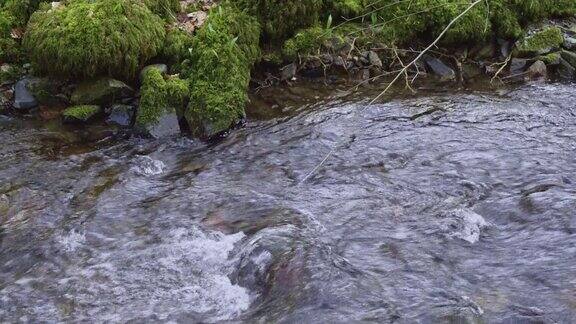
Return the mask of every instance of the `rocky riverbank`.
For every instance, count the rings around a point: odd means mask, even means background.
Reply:
[[[28,116],[50,122],[57,121],[81,128],[91,124],[105,124],[130,133],[158,138],[182,133],[208,139],[223,134],[244,119],[249,88],[260,89],[279,84],[291,85],[304,77],[331,82],[340,79],[351,80],[356,86],[385,83],[418,55],[423,48],[439,35],[450,21],[470,5],[450,0],[416,1],[409,5],[402,1],[365,1],[361,0],[319,1],[232,0],[217,2],[206,0],[68,0],[60,2],[6,0],[0,12],[0,69],[2,113]],[[427,53],[404,73],[407,88],[418,78],[429,77],[450,84],[469,84],[487,76],[493,84],[555,79],[573,80],[576,75],[576,1],[513,1],[491,0],[476,5],[446,33],[437,47]]]

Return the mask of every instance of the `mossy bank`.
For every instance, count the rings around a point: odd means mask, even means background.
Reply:
[[[63,103],[84,105],[67,109],[62,118],[70,121],[72,114],[82,117],[97,104],[100,109],[82,122],[100,122],[116,103],[133,109],[135,128],[150,130],[171,116],[174,133],[183,131],[199,137],[213,137],[224,133],[242,120],[254,71],[267,77],[267,82],[293,82],[299,74],[322,77],[334,70],[361,79],[361,83],[378,82],[379,77],[413,59],[420,49],[442,34],[448,24],[473,2],[450,0],[419,0],[409,1],[387,0],[255,0],[190,1],[168,0],[68,0],[57,2],[38,0],[6,0],[0,2],[0,59],[3,64],[0,74],[4,89],[14,88],[13,106],[29,110],[46,102],[33,97],[38,93]],[[408,72],[419,76],[425,71],[440,75],[442,80],[461,80],[473,74],[471,64],[495,78],[504,76],[504,71],[525,76],[542,76],[548,68],[571,80],[576,73],[571,54],[576,47],[576,29],[571,30],[571,25],[548,19],[572,19],[576,13],[576,0],[489,0],[478,2],[443,35],[434,53],[448,53],[458,64],[427,55]],[[56,80],[60,86],[32,91],[23,77]],[[92,88],[98,102],[76,100],[80,91],[88,98]],[[44,80],[33,84],[55,84]]]

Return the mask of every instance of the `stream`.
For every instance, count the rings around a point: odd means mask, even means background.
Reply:
[[[576,322],[576,84],[529,84],[503,91],[428,91],[416,96],[404,96],[365,108],[372,95],[349,97],[321,94],[314,100],[299,102],[297,92],[284,107],[264,100],[252,102],[275,109],[249,113],[247,124],[218,143],[205,143],[183,137],[156,141],[132,138],[85,141],[78,130],[63,130],[28,119],[0,115],[0,322],[212,323],[216,322],[285,323],[567,323]],[[310,175],[332,149],[332,155]]]

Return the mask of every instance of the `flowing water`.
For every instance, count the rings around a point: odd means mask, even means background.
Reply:
[[[299,102],[283,106],[264,101],[269,111],[253,113],[247,124],[219,143],[210,145],[184,138],[159,141],[107,138],[86,142],[80,131],[56,129],[24,118],[0,117],[0,322],[220,322],[348,323],[361,321],[387,323],[567,323],[576,322],[576,113],[575,84],[535,84],[504,92],[482,91],[434,92],[410,98],[398,98],[362,110],[368,99],[321,97],[318,104]],[[335,147],[333,154],[306,182],[301,181]]]

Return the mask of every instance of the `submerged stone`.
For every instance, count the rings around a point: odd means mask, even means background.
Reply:
[[[100,106],[94,105],[79,105],[77,106],[69,107],[62,113],[63,119],[64,117],[64,122],[69,123],[85,123],[91,120],[97,116],[101,111]]]
[[[14,102],[13,106],[18,110],[22,110],[23,111],[31,109],[38,106],[38,102],[35,98],[31,92],[28,87],[31,81],[32,80],[28,78],[24,78],[16,83],[14,90]]]
[[[144,125],[138,125],[138,131],[142,133],[147,136],[150,136],[156,139],[162,138],[166,137],[180,134],[180,129],[178,115],[174,112],[166,113],[159,117],[156,122]]]
[[[134,94],[134,90],[123,82],[121,81],[110,78],[102,78],[95,80],[91,80],[83,82],[76,88],[71,97],[71,103],[78,105],[105,105],[110,104],[118,100],[132,96]]]

